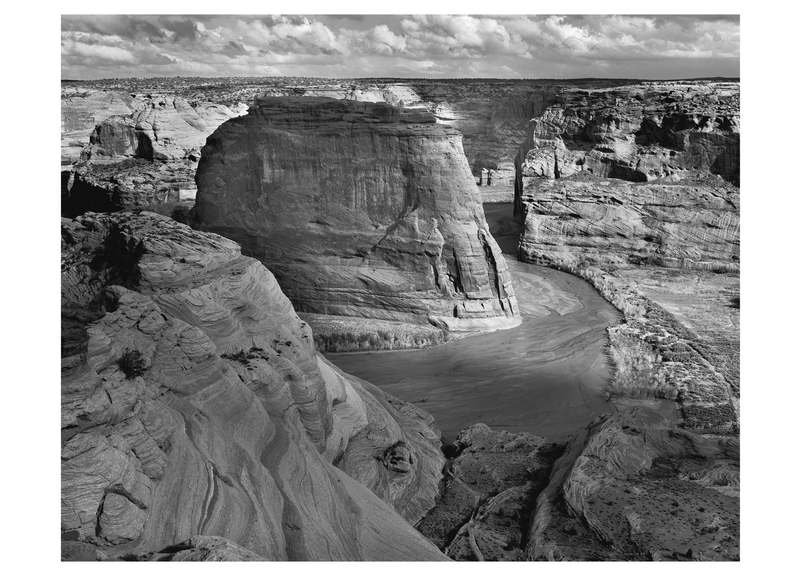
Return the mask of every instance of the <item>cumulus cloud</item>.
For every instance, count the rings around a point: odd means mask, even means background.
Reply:
[[[739,18],[734,16],[558,16],[492,16],[444,15],[402,16],[219,16],[120,15],[114,16],[62,16],[62,77],[88,78],[111,72],[117,76],[168,75],[243,75],[414,76],[576,77],[598,75],[650,78],[739,75]]]

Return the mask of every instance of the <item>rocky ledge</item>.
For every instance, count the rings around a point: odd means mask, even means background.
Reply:
[[[437,560],[445,557],[410,526],[433,506],[443,462],[437,430],[428,414],[338,370],[314,351],[312,331],[296,314],[270,272],[256,260],[241,255],[238,244],[216,235],[198,232],[158,214],[129,212],[110,215],[87,214],[75,220],[62,220],[62,553],[65,559],[149,559],[388,560]]]
[[[662,267],[726,272],[739,270],[740,244],[740,190],[718,177],[711,177],[702,182],[687,183],[661,182],[637,184],[618,179],[577,175],[570,178],[550,180],[542,179],[528,185],[521,194],[521,216],[524,227],[519,247],[520,255],[527,261],[547,264],[555,260],[577,264],[588,261],[607,266],[653,265]]]
[[[566,444],[553,444],[531,434],[492,430],[481,423],[462,431],[453,447],[454,454],[445,470],[442,493],[435,506],[416,526],[449,557],[458,560],[545,560],[634,561],[657,560],[737,560],[739,555],[739,439],[728,435],[700,434],[682,429],[647,406],[639,406],[604,415],[580,431]]]
[[[245,253],[262,261],[271,269],[298,312],[435,326],[447,332],[469,332],[517,325],[520,319],[510,278],[500,250],[488,230],[477,189],[461,146],[461,136],[453,129],[436,123],[434,116],[423,110],[409,110],[384,104],[320,98],[258,98],[248,115],[227,121],[208,138],[197,172],[198,195],[194,211],[198,227],[237,240]]]

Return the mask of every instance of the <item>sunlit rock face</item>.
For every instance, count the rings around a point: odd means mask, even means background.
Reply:
[[[706,270],[735,271],[739,266],[739,88],[737,83],[688,82],[684,83],[646,83],[609,89],[593,90],[566,89],[560,93],[558,103],[530,122],[528,136],[518,153],[515,216],[525,227],[520,246],[520,256],[527,261],[578,263],[581,258],[612,265],[645,264]]]
[[[519,323],[516,301],[504,259],[486,224],[478,192],[456,131],[440,124],[427,111],[403,109],[389,105],[322,98],[259,98],[248,115],[225,122],[207,141],[197,173],[198,195],[194,211],[199,227],[239,241],[245,253],[261,260],[274,272],[284,291],[300,312],[433,324],[449,331],[468,331],[506,327]]]
[[[716,177],[702,184],[660,183],[635,184],[615,179],[578,178],[571,179],[541,180],[528,186],[521,196],[524,229],[519,248],[521,259],[539,263],[566,262],[577,264],[584,261],[615,266],[651,264],[665,267],[720,271],[735,271],[739,269],[740,243],[740,190]]]
[[[199,559],[221,555],[235,559],[304,560],[437,560],[443,556],[410,526],[433,505],[443,464],[438,433],[429,415],[337,369],[315,352],[310,328],[299,319],[270,272],[258,261],[241,255],[239,245],[215,234],[201,233],[154,213],[88,214],[76,220],[62,220],[62,534],[66,559],[141,556],[189,541]],[[205,542],[205,536],[224,537],[230,544]]]
[[[677,178],[699,174],[716,174],[738,185],[739,169],[739,83],[688,82],[684,83],[646,83],[603,89],[564,89],[559,93],[555,104],[531,120],[526,140],[522,143],[517,158],[521,178],[540,176],[551,178],[566,177],[579,172],[587,172],[599,177],[610,177],[639,182],[646,182],[673,175]]]
[[[192,156],[197,157],[208,135],[223,122],[241,113],[237,108],[233,110],[224,105],[207,102],[191,103],[182,97],[161,96],[147,99],[129,114],[111,116],[96,125],[90,139],[90,145],[83,153],[84,159],[90,159],[94,162],[109,162],[131,157],[153,160],[178,160]]]
[[[96,125],[112,116],[119,115],[128,115],[141,108],[142,102],[124,91],[67,88],[62,90],[61,99],[61,165],[68,165],[78,160],[84,148],[88,145],[90,136],[95,129]]]
[[[73,217],[86,211],[111,212],[160,203],[193,200],[196,194],[194,178],[201,149],[208,135],[224,121],[243,112],[247,107],[229,107],[208,102],[190,102],[182,97],[130,95],[111,92],[94,92],[62,102],[62,137],[66,128],[82,127],[93,118],[99,119],[89,134],[70,132],[70,137],[88,136],[88,142],[77,140],[66,142],[81,146],[62,199],[62,214]],[[62,141],[62,156],[71,158],[75,150]]]

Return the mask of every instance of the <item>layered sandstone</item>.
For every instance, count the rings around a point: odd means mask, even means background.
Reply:
[[[631,265],[650,264],[664,267],[701,270],[738,271],[740,254],[740,190],[717,177],[694,183],[659,182],[638,184],[612,178],[575,177],[565,179],[542,179],[529,183],[519,197],[524,230],[519,245],[520,254],[523,260],[548,264],[555,261],[575,264],[586,261],[601,265],[621,267]]]
[[[91,214],[62,222],[62,534],[66,559],[141,558],[158,551],[172,559],[363,560],[436,560],[443,556],[407,523],[417,521],[433,504],[443,462],[436,429],[429,415],[339,370],[315,352],[311,330],[296,314],[269,271],[254,259],[242,256],[238,245],[220,236],[198,232],[154,213]]]
[[[712,173],[738,184],[739,158],[739,83],[682,82],[678,83],[644,83],[618,87],[594,89],[567,88],[560,91],[555,104],[531,120],[526,140],[522,143],[516,161],[521,170],[521,185],[528,178],[539,176],[554,178],[566,177],[579,172],[588,172],[596,176],[619,178],[636,182],[645,182],[669,176],[679,178],[698,173]]]
[[[98,124],[111,116],[122,116],[130,114],[139,109],[142,104],[141,100],[122,90],[103,90],[72,88],[62,88],[61,101],[61,162],[62,166],[71,164],[79,159],[84,148],[88,145],[90,136]]]
[[[129,114],[110,116],[96,125],[90,139],[90,145],[82,154],[84,160],[90,160],[95,163],[110,162],[132,157],[165,161],[189,158],[197,159],[200,149],[205,143],[206,137],[225,121],[242,113],[243,109],[231,109],[226,106],[207,102],[191,102],[179,97],[160,96],[148,98]]]
[[[215,103],[190,101],[180,97],[141,95],[112,98],[105,92],[86,95],[80,103],[85,107],[80,109],[76,103],[62,104],[62,136],[65,122],[71,127],[81,125],[80,119],[100,118],[90,133],[88,145],[83,146],[62,193],[62,214],[73,217],[86,211],[116,211],[165,202],[193,200],[197,191],[194,178],[201,149],[208,135],[224,121],[244,112],[247,108],[242,106],[231,108]],[[126,104],[128,112],[113,114],[125,110],[119,102]]]
[[[528,136],[517,157],[517,185],[514,214],[524,227],[519,246],[520,260],[553,266],[586,278],[625,315],[625,325],[611,329],[611,351],[618,369],[611,392],[624,396],[651,396],[679,402],[681,419],[690,429],[738,431],[739,419],[738,334],[700,334],[681,323],[688,309],[674,306],[675,298],[665,297],[658,302],[645,295],[637,278],[648,278],[647,266],[669,270],[673,288],[679,286],[684,301],[691,291],[716,273],[738,284],[740,237],[739,149],[739,91],[736,83],[689,82],[681,83],[646,83],[605,90],[563,90],[558,103],[530,122]],[[715,306],[695,293],[692,310]]]
[[[387,105],[322,98],[260,98],[246,116],[227,121],[208,139],[197,172],[198,195],[194,211],[200,228],[237,240],[248,254],[261,260],[272,270],[299,312],[433,325],[448,331],[469,331],[507,327],[520,322],[510,277],[500,250],[488,230],[477,190],[461,145],[461,137],[455,130],[437,123],[430,113]]]

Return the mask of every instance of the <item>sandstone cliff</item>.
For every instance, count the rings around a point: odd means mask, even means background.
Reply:
[[[724,275],[738,285],[739,259],[739,84],[706,82],[679,83],[645,83],[604,90],[563,90],[556,105],[531,121],[528,136],[517,157],[517,185],[514,214],[524,227],[519,246],[520,260],[553,266],[586,278],[625,315],[625,325],[610,329],[611,349],[618,371],[612,392],[627,396],[649,395],[679,402],[682,421],[690,428],[738,431],[738,325],[714,324],[715,329],[734,333],[701,335],[683,324],[691,317],[719,316],[719,304],[697,294],[689,305],[685,300],[694,287],[712,282],[707,276]],[[655,274],[646,270],[670,269],[670,283],[659,281],[660,301],[644,296],[642,282]]]
[[[648,264],[672,268],[723,271],[738,271],[740,254],[740,190],[718,178],[686,184],[671,182],[633,183],[617,179],[575,176],[567,179],[543,179],[529,183],[519,197],[524,230],[518,247],[523,260],[547,264],[553,261],[577,263],[585,261],[608,266],[622,266]]]
[[[62,166],[71,164],[79,159],[83,150],[88,144],[90,135],[99,123],[112,116],[130,114],[141,107],[142,101],[121,90],[101,90],[74,88],[62,88],[61,101],[61,162]]]
[[[191,102],[179,97],[160,96],[148,98],[129,114],[110,116],[96,125],[90,139],[90,145],[82,152],[83,159],[98,163],[133,157],[151,160],[177,160],[199,156],[200,149],[205,143],[206,137],[225,121],[242,113],[244,109],[232,110],[226,106],[205,102]]]
[[[246,253],[263,261],[274,273],[299,312],[360,317],[437,326],[449,331],[470,331],[510,326],[519,322],[516,300],[504,259],[486,224],[479,196],[461,147],[460,135],[421,110],[407,110],[387,105],[319,98],[259,98],[248,115],[225,122],[207,141],[197,172],[198,196],[194,210],[199,227],[236,240]]]
[[[113,211],[166,202],[193,200],[196,193],[194,178],[201,149],[208,135],[223,122],[245,111],[247,107],[229,107],[208,102],[189,101],[180,97],[144,95],[113,97],[114,93],[99,92],[87,95],[82,99],[73,99],[82,104],[82,109],[72,102],[62,104],[62,137],[65,123],[70,127],[81,125],[80,119],[93,117],[100,119],[91,132],[88,144],[83,146],[62,193],[62,215],[74,216],[87,211]],[[119,105],[122,101],[129,111],[120,114],[125,108]],[[64,155],[62,141],[62,165]]]
[[[62,220],[62,537],[66,559],[140,557],[160,551],[171,559],[369,560],[436,560],[443,556],[407,523],[417,521],[433,504],[443,462],[437,432],[429,415],[343,373],[314,352],[310,328],[296,316],[271,273],[255,260],[242,256],[237,244],[220,236],[198,232],[154,213],[88,214],[76,220]]]

